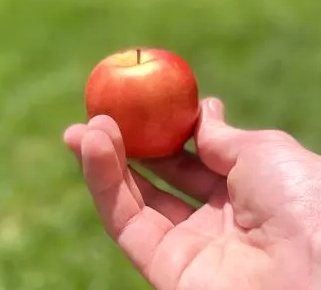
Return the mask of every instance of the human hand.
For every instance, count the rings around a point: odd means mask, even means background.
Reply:
[[[321,164],[319,156],[305,149],[292,137],[282,132],[270,130],[254,131],[241,130],[227,125],[224,121],[222,104],[218,99],[210,98],[203,101],[201,115],[195,137],[197,155],[185,151],[175,157],[141,161],[144,165],[173,186],[203,203],[197,210],[183,201],[157,188],[128,166],[119,129],[113,120],[106,116],[97,116],[87,124],[76,124],[67,129],[64,136],[65,142],[75,154],[82,165],[85,179],[107,232],[120,246],[147,280],[157,289],[164,290],[294,290],[321,289],[321,257]]]

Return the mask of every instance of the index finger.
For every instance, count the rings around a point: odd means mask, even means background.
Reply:
[[[95,204],[107,231],[118,243],[124,250],[131,259],[146,276],[151,261],[153,254],[161,241],[168,231],[174,227],[172,222],[155,210],[147,206],[140,207],[131,193],[124,180],[113,145],[107,134],[96,130],[91,130],[85,134],[82,140],[81,147],[81,153],[85,179],[92,194]]]

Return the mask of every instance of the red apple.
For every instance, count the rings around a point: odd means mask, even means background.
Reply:
[[[150,158],[163,157],[178,153],[183,147],[186,142],[193,134],[199,112],[198,91],[197,82],[192,70],[186,62],[177,55],[165,49],[145,48],[120,51],[102,60],[91,72],[86,88],[86,106],[88,118],[103,114],[108,115],[114,119],[120,128],[128,158]]]

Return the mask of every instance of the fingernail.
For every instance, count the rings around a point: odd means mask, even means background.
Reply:
[[[209,109],[216,112],[217,110],[217,103],[215,99],[210,99],[208,103],[208,105]]]
[[[208,107],[212,114],[211,116],[217,119],[223,119],[224,117],[223,109],[223,105],[221,101],[220,100],[215,98],[210,98],[208,102]]]
[[[213,98],[211,98],[208,103],[208,106],[211,111],[215,112],[216,115],[222,115],[222,104],[220,100]]]

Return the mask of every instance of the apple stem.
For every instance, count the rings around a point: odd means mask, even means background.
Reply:
[[[138,49],[136,50],[137,54],[137,64],[140,64],[141,62],[141,49]]]

